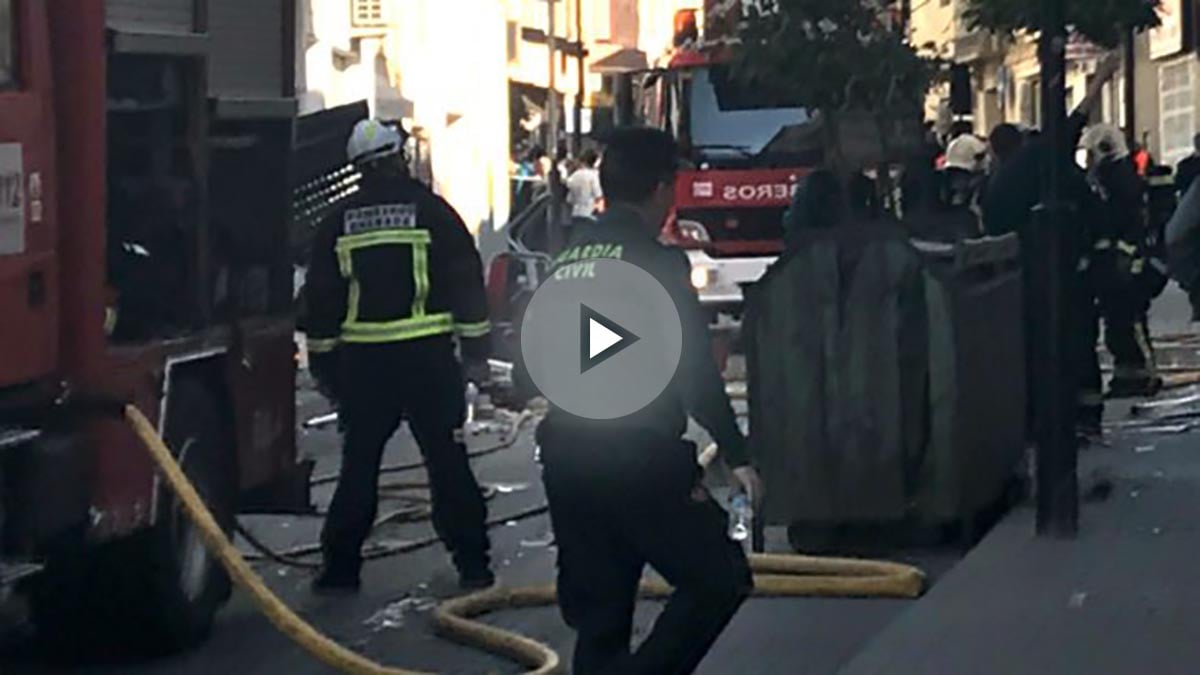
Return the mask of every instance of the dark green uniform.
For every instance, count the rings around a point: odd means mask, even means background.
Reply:
[[[539,429],[546,485],[559,554],[558,596],[565,620],[579,633],[573,666],[576,675],[605,673],[669,675],[692,672],[751,590],[752,581],[744,551],[726,536],[726,513],[698,487],[700,476],[695,446],[682,440],[689,414],[711,433],[731,466],[747,465],[745,444],[712,354],[706,320],[691,284],[686,253],[657,243],[655,230],[636,210],[616,205],[594,224],[579,224],[556,264],[556,268],[595,258],[617,258],[637,265],[655,277],[675,300],[683,326],[682,360],[672,384],[646,408],[625,418],[606,421],[586,420],[553,408]],[[636,653],[629,652],[637,585],[648,563],[677,589],[653,631]]]

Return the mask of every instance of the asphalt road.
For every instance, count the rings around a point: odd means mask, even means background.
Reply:
[[[516,673],[522,670],[508,662],[442,641],[432,633],[428,612],[435,599],[454,594],[455,575],[443,549],[437,547],[368,564],[361,596],[327,600],[308,593],[308,573],[271,564],[257,564],[257,569],[283,599],[328,635],[372,658],[393,665],[444,673]],[[700,672],[715,675],[753,666],[751,673],[830,674],[910,604],[900,600],[783,600],[753,600],[743,608]],[[305,675],[329,672],[279,635],[239,593],[220,615],[212,638],[192,653],[151,661],[123,658],[104,664],[59,664],[30,640],[19,640],[1,653],[2,672],[17,675],[76,673],[91,675],[207,675],[224,672],[252,675],[283,673]],[[497,526],[492,533],[496,568],[503,582],[512,585],[552,581],[555,555],[547,516]],[[492,517],[516,513],[544,503],[531,436],[527,431],[512,448],[474,460],[479,480],[498,489],[489,507]],[[553,608],[505,613],[490,619],[569,653],[572,635]],[[242,522],[272,546],[280,549],[316,541],[321,526],[318,518],[246,517]],[[339,460],[338,436],[330,429],[301,433],[302,452],[318,460],[318,474],[336,471]],[[427,523],[382,527],[373,538],[381,542],[414,540],[432,533]],[[957,559],[956,551],[909,556],[937,576]],[[417,459],[416,448],[405,430],[389,446],[387,462]],[[324,411],[324,402],[310,391],[300,391],[298,401],[302,419]],[[648,602],[639,611],[637,635],[644,635],[660,607]],[[318,505],[328,502],[330,490],[322,487],[313,494]],[[771,532],[772,549],[785,550],[780,532]],[[495,436],[472,439],[477,448],[496,442]],[[415,472],[398,478],[419,481],[423,474]]]

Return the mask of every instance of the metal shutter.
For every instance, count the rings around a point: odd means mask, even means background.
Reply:
[[[209,33],[212,44],[209,62],[210,93],[217,98],[236,98],[265,99],[282,97],[285,90],[283,80],[283,53],[284,17],[282,0],[209,0]]]
[[[108,26],[119,31],[136,32],[184,33],[194,32],[194,0],[108,0],[106,8]]]

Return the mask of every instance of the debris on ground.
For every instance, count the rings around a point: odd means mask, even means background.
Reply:
[[[1082,608],[1087,599],[1089,594],[1086,592],[1079,591],[1072,593],[1068,600],[1067,606],[1071,609],[1078,609]]]
[[[530,487],[530,483],[493,483],[489,486],[500,494],[507,495],[527,491]]]
[[[555,541],[553,532],[547,532],[543,537],[535,539],[523,539],[520,543],[521,548],[547,548],[553,545]]]
[[[325,414],[316,416],[305,421],[302,426],[307,430],[320,430],[335,425],[339,422],[339,414],[335,412]]]
[[[430,598],[408,596],[386,606],[375,613],[365,621],[364,625],[370,627],[375,632],[386,630],[402,628],[405,624],[406,616],[413,613],[425,613],[436,607],[437,601]]]

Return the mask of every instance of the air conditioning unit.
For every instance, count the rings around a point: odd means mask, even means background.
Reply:
[[[385,6],[386,0],[351,0],[352,25],[357,28],[372,28],[383,27],[387,25],[387,18],[385,12]]]

